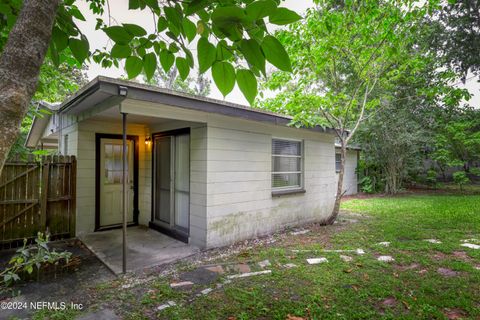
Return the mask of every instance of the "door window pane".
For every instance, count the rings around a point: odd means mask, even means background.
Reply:
[[[123,169],[122,165],[123,145],[117,144],[105,143],[104,148],[104,171],[105,176],[104,183],[107,184],[123,184]],[[127,163],[126,167],[127,175],[128,177],[128,155],[129,149],[127,144]]]

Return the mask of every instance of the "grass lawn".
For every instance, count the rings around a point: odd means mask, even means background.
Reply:
[[[111,305],[113,309],[127,319],[159,318],[164,319],[293,319],[375,319],[379,318],[426,319],[480,319],[480,269],[480,250],[471,249],[460,246],[462,240],[474,238],[480,239],[480,195],[410,195],[408,196],[353,199],[344,202],[341,209],[352,213],[349,218],[359,220],[355,223],[339,223],[333,226],[325,227],[314,225],[308,226],[310,232],[302,235],[280,234],[275,236],[275,243],[263,243],[235,254],[220,262],[234,263],[245,262],[252,264],[267,258],[271,263],[272,274],[260,275],[235,280],[217,289],[216,284],[222,282],[223,276],[208,286],[215,289],[208,294],[196,297],[191,294],[192,290],[205,289],[205,285],[186,290],[171,289],[168,285],[172,279],[158,277],[149,282],[133,288],[121,289],[120,282],[112,282],[96,289],[95,299]],[[347,254],[354,259],[347,263],[340,258],[340,253],[321,252],[322,249],[358,249],[365,249],[365,255]],[[315,265],[307,265],[305,258],[326,257],[329,262]],[[157,312],[156,307],[169,300],[175,301],[177,305]],[[394,257],[394,262],[381,262],[376,259],[380,254]],[[429,243],[424,239],[438,239],[441,243]],[[298,266],[290,269],[284,267],[289,262]],[[390,242],[389,246],[381,246],[378,242]],[[294,252],[298,249],[319,251]],[[183,271],[188,270],[188,266],[183,266]]]

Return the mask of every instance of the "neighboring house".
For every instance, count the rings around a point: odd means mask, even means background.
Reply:
[[[358,176],[357,169],[361,148],[353,146],[348,146],[347,151],[343,183],[343,190],[345,193],[345,195],[352,195],[358,193]],[[337,175],[338,180],[338,173],[340,170],[340,161],[341,163],[340,154],[340,144],[335,145],[336,150],[335,157],[335,168]]]
[[[34,121],[26,145],[36,148],[48,141],[55,140],[60,154],[77,156],[76,234],[80,235],[117,226],[122,222],[122,114],[126,114],[128,141],[128,219],[130,224],[146,225],[202,248],[222,246],[241,240],[267,234],[283,227],[324,220],[332,211],[336,191],[334,134],[331,130],[318,127],[306,129],[287,126],[292,119],[281,115],[213,99],[198,97],[136,83],[103,77],[98,77],[56,108],[50,117]]]

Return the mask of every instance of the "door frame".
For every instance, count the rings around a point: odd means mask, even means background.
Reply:
[[[95,227],[94,231],[100,231],[121,228],[121,225],[108,226],[104,227],[100,226],[100,214],[101,208],[100,204],[101,198],[100,191],[100,187],[101,143],[101,139],[117,139],[122,140],[123,136],[119,134],[96,133],[95,136]],[[138,202],[138,182],[139,160],[139,137],[135,135],[127,135],[127,140],[132,140],[134,148],[133,160],[134,158],[133,169],[133,183],[134,187],[133,204],[133,222],[128,225],[133,226],[138,225],[139,209]]]
[[[154,222],[155,216],[155,203],[156,199],[155,194],[155,154],[154,150],[155,146],[155,138],[161,137],[172,136],[183,134],[190,134],[190,144],[191,142],[191,132],[190,127],[185,127],[187,128],[183,128],[165,131],[153,133],[151,134],[152,140],[151,165],[151,173],[152,178],[151,183],[151,192],[152,196],[151,207],[151,216],[149,226],[151,228],[183,242],[188,243],[188,240],[190,232],[190,211],[189,214],[189,231],[187,236],[176,231],[176,230],[167,228],[160,225]],[[189,157],[190,161],[190,145],[189,147]],[[191,195],[191,190],[189,193],[189,200]],[[189,182],[190,180],[190,174],[189,176]]]

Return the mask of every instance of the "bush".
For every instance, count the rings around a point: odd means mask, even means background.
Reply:
[[[470,179],[469,179],[464,171],[460,171],[453,173],[453,179],[455,183],[459,185],[461,191],[462,189],[463,191],[463,185],[464,185],[470,182]]]
[[[20,275],[25,274],[31,274],[34,270],[35,267],[38,273],[41,268],[50,265],[57,265],[62,260],[66,260],[67,264],[72,253],[66,251],[62,252],[57,252],[54,250],[50,250],[48,246],[49,239],[49,235],[44,236],[43,233],[39,232],[34,244],[27,246],[27,241],[25,238],[23,247],[17,250],[16,253],[9,262],[9,266],[4,270],[0,272],[0,286],[9,286],[20,279]]]
[[[365,193],[372,193],[375,191],[374,188],[372,180],[369,176],[364,176],[359,182],[361,191]]]
[[[428,170],[426,175],[426,179],[425,179],[427,184],[434,187],[434,188],[437,187],[437,173],[435,170],[431,169],[429,170]]]

